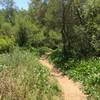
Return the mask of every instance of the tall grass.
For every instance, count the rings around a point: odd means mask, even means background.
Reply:
[[[0,55],[0,99],[3,100],[60,100],[62,99],[61,94],[61,92],[56,83],[50,76],[50,74],[47,68],[41,65],[36,58],[36,56],[34,56],[34,53],[29,53],[31,52],[27,51],[17,49],[13,51],[13,53],[8,54],[4,54]]]

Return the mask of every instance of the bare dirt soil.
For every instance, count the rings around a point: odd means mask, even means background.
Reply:
[[[43,65],[48,67],[51,73],[57,81],[60,86],[64,96],[64,100],[87,100],[87,96],[85,95],[81,89],[82,85],[78,82],[74,82],[71,78],[70,80],[68,76],[64,76],[59,70],[54,67],[54,65],[49,63],[47,59],[40,59],[40,63]]]

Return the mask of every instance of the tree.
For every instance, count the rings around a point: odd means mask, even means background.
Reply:
[[[16,9],[15,8],[15,4],[13,0],[0,0],[0,3],[2,6],[6,11],[5,19],[9,22],[13,24],[14,24],[15,16]]]
[[[31,0],[29,7],[29,11],[31,16],[33,20],[37,20],[38,23],[43,25],[44,23],[45,25],[45,14],[47,10],[47,3],[45,2],[42,1],[44,0]]]
[[[99,4],[98,0],[87,0],[89,1],[84,1],[84,4],[83,2],[79,4],[75,4],[76,14],[76,15],[78,18],[79,19],[79,23],[77,25],[78,29],[76,28],[78,34],[79,32],[80,40],[78,41],[81,41],[78,46],[80,50],[79,53],[85,56],[86,56],[94,54],[95,50],[96,52],[95,46],[93,41],[96,41],[96,37],[98,37],[97,33],[98,34],[99,33],[98,28],[98,22],[96,21],[99,14],[99,9],[98,11],[99,6],[96,4]],[[96,44],[98,44],[97,41]],[[94,38],[95,36],[95,40]]]
[[[56,31],[60,32],[62,35],[63,51],[64,56],[68,56],[70,54],[71,44],[71,39],[73,28],[73,18],[72,5],[73,1],[71,0],[49,0],[48,5],[46,16],[47,24],[49,28],[51,28]]]

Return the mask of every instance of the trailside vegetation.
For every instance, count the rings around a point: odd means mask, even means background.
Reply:
[[[33,98],[37,100],[57,100],[61,100],[60,96],[61,96],[59,88],[56,83],[49,79],[49,71],[43,66],[38,62],[38,58],[44,55],[50,54],[50,59],[63,73],[68,75],[72,77],[76,80],[80,80],[83,84],[85,88],[86,92],[89,96],[91,100],[99,100],[100,98],[100,40],[100,0],[30,0],[28,9],[19,9],[14,1],[15,0],[0,0],[0,99],[9,100],[17,99],[20,100],[33,100]],[[16,48],[20,48],[17,51]]]

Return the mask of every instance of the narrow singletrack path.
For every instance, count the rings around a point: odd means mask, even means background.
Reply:
[[[47,59],[40,59],[40,63],[43,65],[48,67],[50,71],[53,76],[58,82],[58,83],[60,86],[64,95],[64,100],[88,100],[86,98],[88,97],[81,91],[81,87],[80,83],[77,82],[76,84],[73,80],[70,79],[66,76],[62,75],[62,73],[58,70],[55,68],[54,69],[54,65],[49,63]]]

